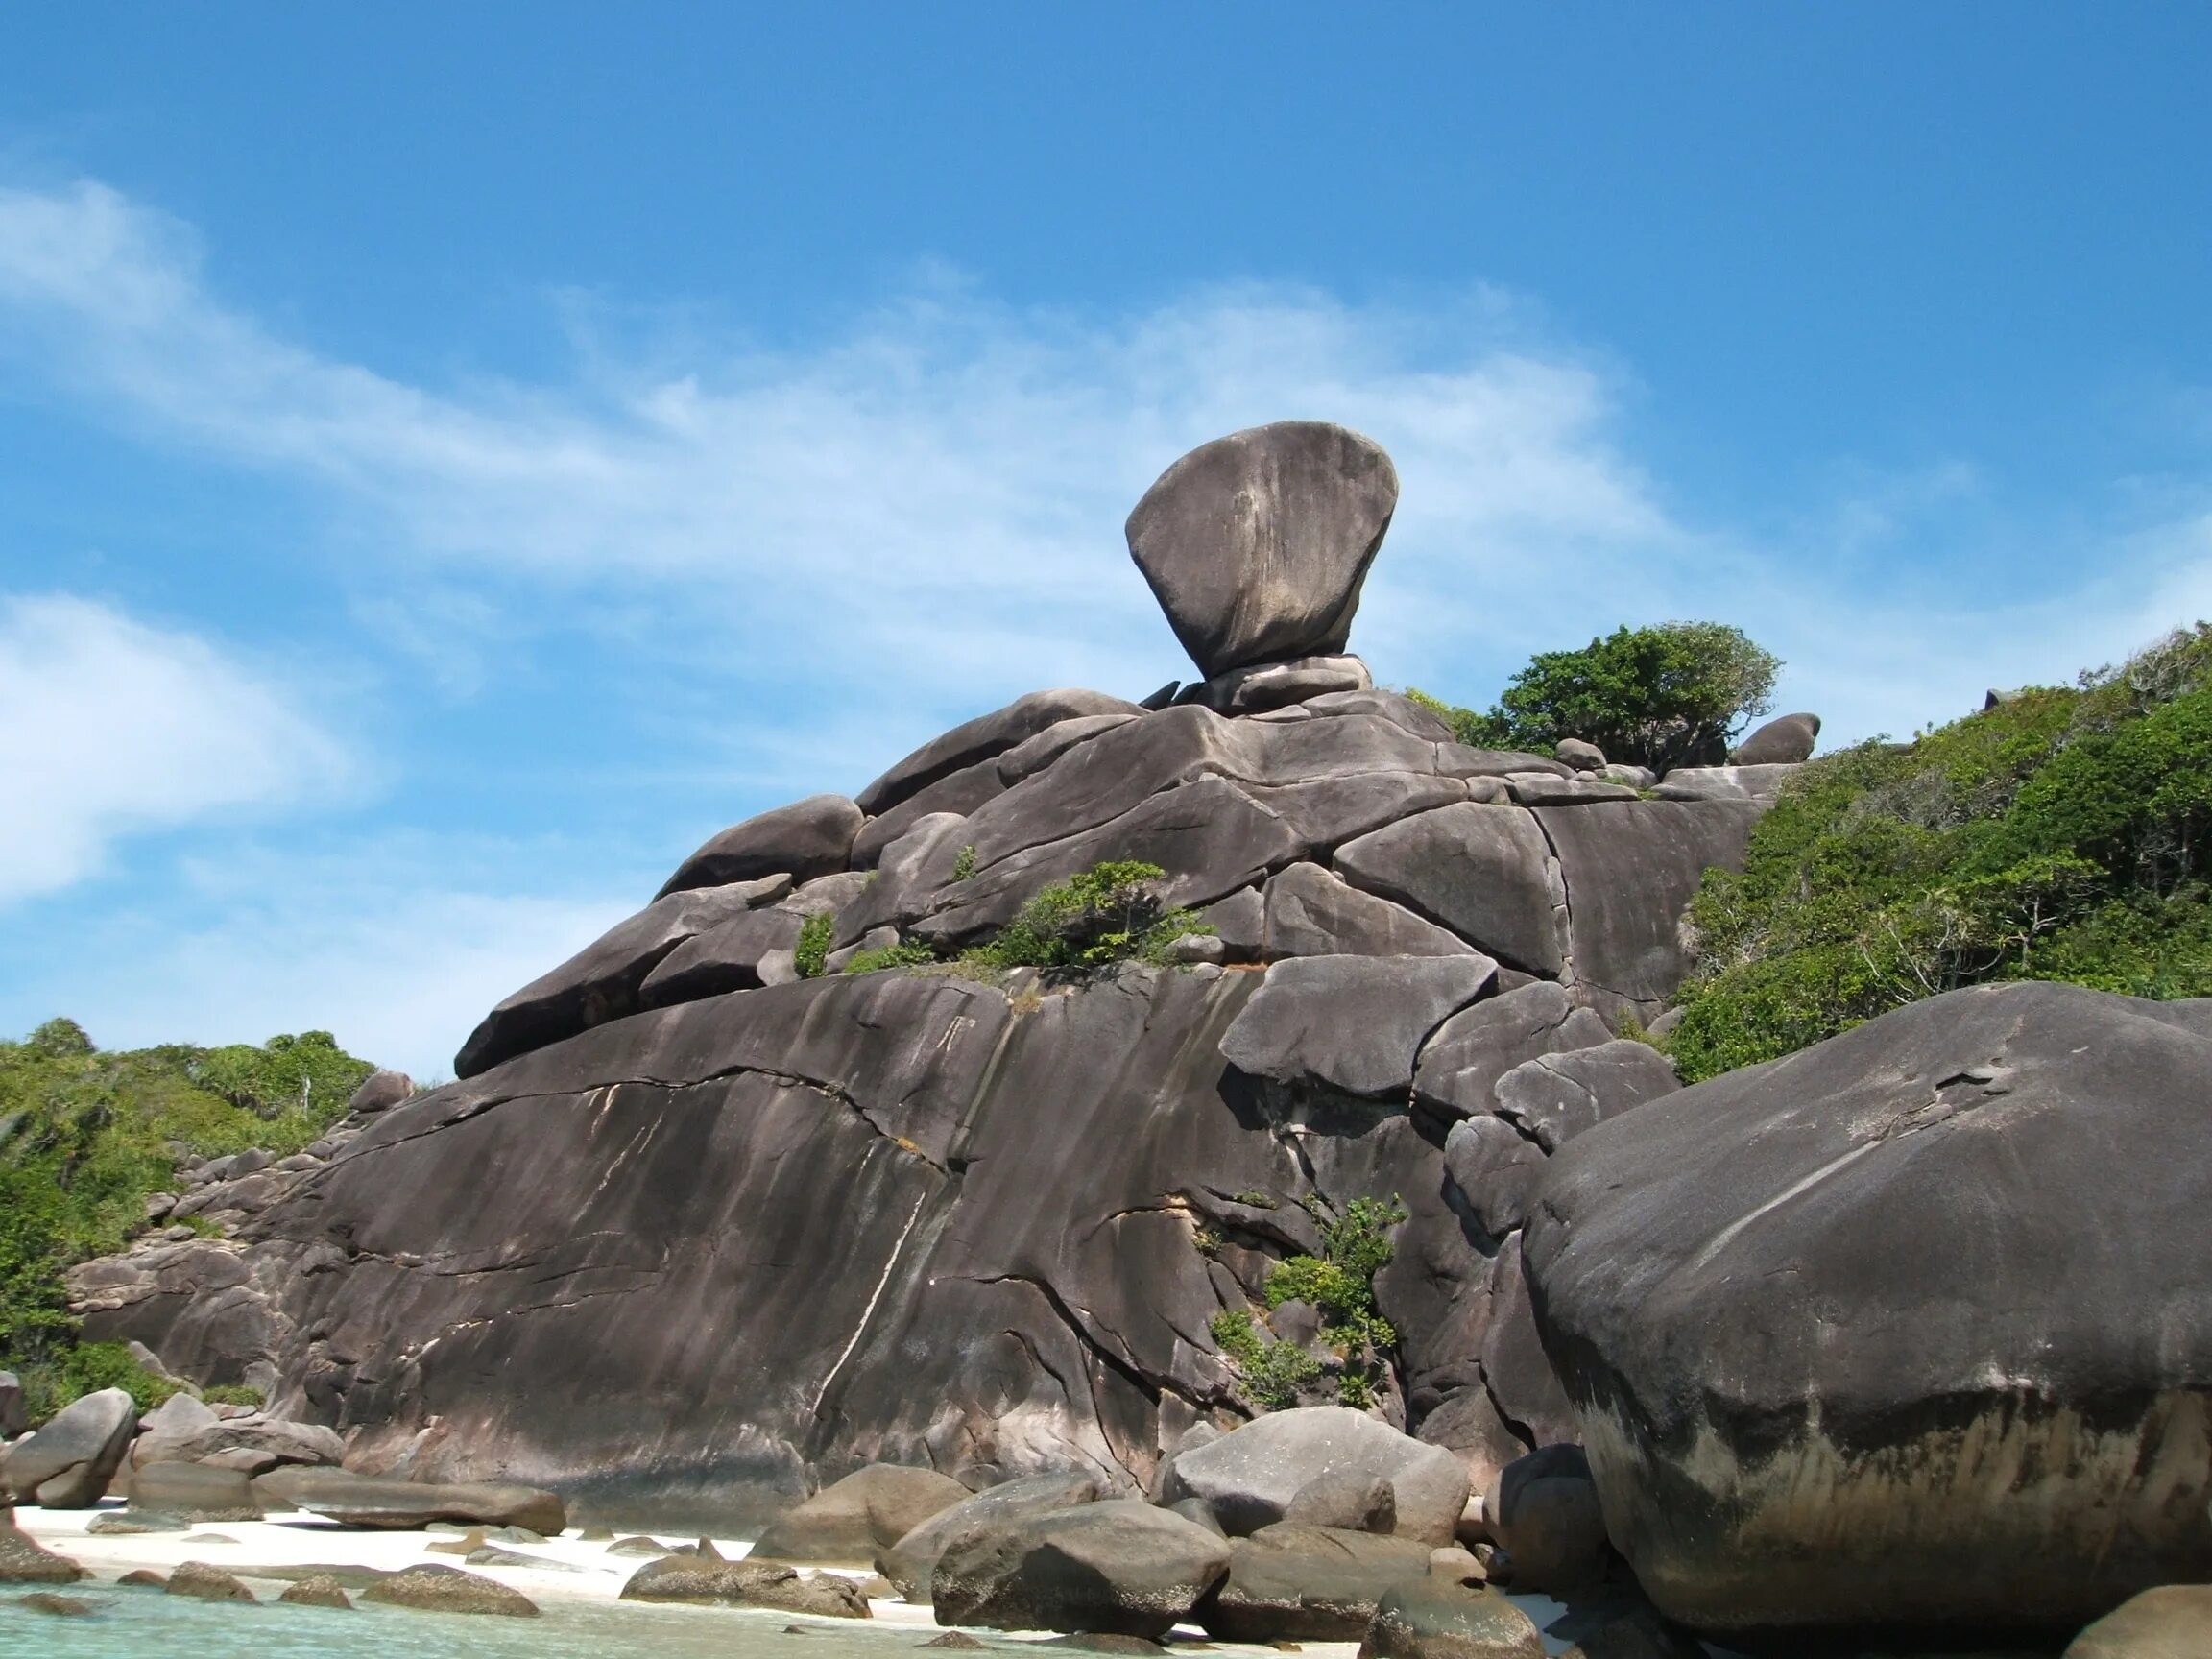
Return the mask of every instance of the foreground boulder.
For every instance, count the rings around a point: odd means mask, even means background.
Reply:
[[[923,1521],[890,1547],[878,1551],[874,1566],[910,1601],[929,1601],[935,1566],[948,1548],[962,1538],[1035,1515],[1070,1508],[1097,1499],[1102,1493],[1096,1478],[1087,1473],[1070,1472],[1019,1479],[976,1493]]]
[[[1371,441],[1329,422],[1285,421],[1238,432],[1205,445],[1174,462],[1140,501],[1126,524],[1129,549],[1186,650],[1208,679],[1248,664],[1342,652],[1366,573],[1396,509],[1398,479],[1388,456]]]
[[[303,1469],[256,1479],[255,1492],[267,1491],[297,1507],[349,1526],[375,1528],[417,1528],[440,1522],[468,1525],[522,1527],[549,1537],[566,1528],[564,1501],[549,1491],[514,1484],[435,1483],[358,1476],[340,1470]]]
[[[72,1583],[87,1575],[75,1562],[48,1551],[14,1525],[12,1510],[0,1506],[0,1583]]]
[[[1229,1542],[1176,1514],[1132,1500],[1110,1500],[1021,1519],[967,1536],[947,1551],[937,1565],[931,1590],[938,1623],[1109,1633],[1160,1640],[1224,1576],[1230,1559]]]
[[[749,1559],[734,1562],[671,1553],[638,1568],[619,1593],[622,1599],[757,1607],[822,1617],[867,1619],[872,1615],[860,1588],[834,1575],[804,1575],[785,1563]]]
[[[1384,1594],[1395,1586],[1428,1577],[1432,1547],[1421,1541],[1333,1527],[1286,1523],[1267,1527],[1233,1544],[1227,1576],[1197,1611],[1196,1618],[1212,1636],[1227,1641],[1261,1643],[1279,1641],[1358,1641],[1365,1633]]]
[[[174,1597],[184,1597],[209,1601],[252,1603],[257,1599],[251,1589],[233,1574],[207,1563],[188,1560],[180,1564],[165,1583],[165,1593]]]
[[[1285,1519],[1297,1496],[1320,1478],[1347,1472],[1386,1480],[1393,1493],[1397,1534],[1435,1546],[1451,1542],[1469,1496],[1469,1478],[1460,1461],[1445,1449],[1417,1441],[1362,1413],[1340,1407],[1324,1406],[1271,1412],[1209,1444],[1176,1456],[1164,1495],[1170,1500],[1191,1495],[1206,1500],[1231,1535],[1246,1535]]]
[[[2212,1584],[2166,1585],[2139,1593],[2109,1614],[2084,1628],[2066,1649],[2062,1659],[2200,1659],[2212,1649]]]
[[[934,1470],[878,1463],[854,1472],[780,1517],[759,1534],[751,1551],[751,1558],[788,1560],[837,1566],[872,1567],[878,1555],[934,1516],[971,1497],[966,1487]]]
[[[17,1500],[52,1508],[88,1508],[98,1503],[121,1464],[136,1428],[137,1408],[129,1392],[111,1387],[83,1396],[58,1412],[27,1439],[8,1448],[7,1479]]]
[[[2212,1385],[2212,1142],[2203,1132],[2204,1081],[2212,1075],[2212,1001],[2152,1003],[2054,983],[1976,987],[1911,1005],[1799,1053],[1650,1101],[1573,1140],[1551,1163],[1524,1234],[1527,1268],[1543,1339],[1572,1396],[1612,1537],[1663,1614],[1709,1633],[1836,1633],[1879,1625],[1941,1638],[2063,1635],[2145,1587],[2201,1576],[2212,1563],[2205,1402]]]
[[[1497,1591],[1433,1578],[1393,1587],[1384,1594],[1358,1651],[1358,1659],[1544,1659],[1546,1649],[1536,1626],[1527,1614]]]
[[[484,1576],[443,1565],[422,1565],[410,1568],[375,1582],[361,1593],[362,1601],[437,1612],[518,1617],[538,1617],[539,1607],[518,1592]]]

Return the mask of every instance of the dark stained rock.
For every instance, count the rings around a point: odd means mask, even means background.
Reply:
[[[1131,1500],[1109,1500],[1016,1519],[966,1535],[939,1559],[932,1585],[934,1612],[940,1623],[1113,1633],[1163,1639],[1225,1575],[1231,1551],[1227,1541],[1165,1509]]]
[[[1502,1469],[1484,1496],[1484,1519],[1491,1536],[1509,1552],[1513,1589],[1563,1596],[1590,1589],[1604,1580],[1610,1554],[1603,1516],[1585,1455],[1579,1446],[1563,1444],[1544,1446]]]
[[[928,1600],[936,1563],[950,1546],[972,1531],[988,1529],[1020,1518],[1070,1508],[1102,1496],[1097,1478],[1083,1471],[1035,1476],[1005,1482],[970,1496],[922,1522],[893,1545],[878,1551],[875,1563],[878,1571],[909,1600]]]
[[[1219,1536],[1228,1536],[1211,1504],[1202,1499],[1190,1497],[1177,1500],[1165,1507]]]
[[[837,911],[833,944],[838,950],[855,944],[878,927],[911,921],[927,909],[926,894],[951,879],[968,840],[967,818],[954,814],[929,814],[916,821],[901,838],[887,846],[863,888]]]
[[[1537,810],[1535,815],[1557,855],[1571,919],[1570,943],[1578,996],[1650,1018],[1679,986],[1689,968],[1677,922],[1709,868],[1741,868],[1751,829],[1766,808],[1758,803],[1635,801]]]
[[[1523,1263],[1523,1232],[1513,1232],[1501,1240],[1491,1267],[1487,1325],[1482,1334],[1479,1358],[1484,1387],[1518,1435],[1536,1446],[1577,1442],[1582,1430],[1578,1416],[1544,1349]],[[1535,1197],[1540,1201],[1543,1186],[1540,1182]]]
[[[2142,1591],[2082,1630],[2066,1648],[2062,1659],[2199,1659],[2212,1648],[2212,1584],[2172,1584]]]
[[[1361,692],[1372,688],[1372,679],[1365,663],[1354,655],[1320,655],[1234,668],[1188,688],[1177,698],[1179,703],[1195,703],[1223,714],[1255,713],[1292,706],[1322,695]]]
[[[1070,717],[1053,724],[997,757],[996,765],[1001,784],[1010,787],[1046,769],[1070,749],[1138,716],[1131,713],[1121,712]]]
[[[562,1499],[549,1491],[514,1483],[437,1483],[359,1476],[341,1470],[303,1471],[281,1487],[284,1495],[299,1508],[353,1527],[376,1528],[416,1528],[437,1522],[495,1526],[519,1525],[547,1535],[565,1530],[567,1522]]]
[[[1470,1491],[1466,1473],[1448,1452],[1413,1439],[1363,1414],[1339,1407],[1312,1407],[1268,1413],[1204,1447],[1179,1454],[1173,1464],[1170,1497],[1204,1497],[1232,1535],[1246,1535],[1283,1520],[1296,1495],[1320,1475],[1350,1471],[1386,1480],[1393,1488],[1399,1535],[1430,1545],[1451,1542]]]
[[[1416,1540],[1378,1536],[1373,1531],[1285,1523],[1267,1527],[1233,1544],[1227,1576],[1195,1613],[1208,1634],[1221,1640],[1248,1643],[1278,1641],[1355,1641],[1363,1636],[1384,1593],[1397,1584],[1427,1578],[1431,1546]]]
[[[9,1447],[5,1473],[17,1500],[50,1508],[87,1508],[99,1503],[120,1466],[136,1429],[137,1409],[129,1393],[117,1387],[84,1395],[55,1414],[31,1436]]]
[[[1675,1091],[1681,1086],[1671,1062],[1649,1044],[1618,1038],[1590,1047],[1540,1056],[1522,1063],[1499,1080],[1494,1090],[1498,1113],[1536,1142],[1548,1153],[1554,1152],[1568,1140],[1623,1112]]]
[[[1431,1579],[1392,1587],[1383,1597],[1358,1650],[1358,1659],[1544,1659],[1546,1649],[1534,1622],[1501,1592]]]
[[[263,1512],[244,1473],[194,1463],[157,1462],[135,1470],[130,1478],[129,1495],[132,1505],[176,1515],[194,1523],[260,1520]]]
[[[254,1602],[256,1599],[251,1589],[231,1573],[204,1562],[187,1560],[180,1564],[169,1576],[165,1585],[166,1594],[211,1601]]]
[[[1822,724],[1818,715],[1801,712],[1775,717],[1755,730],[1728,755],[1728,764],[1736,767],[1804,762],[1811,757]]]
[[[2212,1558],[2211,1475],[2200,1447],[2212,1366],[2212,1232],[2201,1224],[2212,1190],[2200,1117],[2212,1040],[2161,1005],[2051,983],[1962,990],[1908,1006],[1788,1058],[1734,1072],[1640,1107],[1572,1141],[1553,1160],[1524,1236],[1545,1346],[1566,1379],[1614,1539],[1662,1613],[1703,1631],[1832,1636],[1873,1622],[1930,1640],[2060,1637],[2137,1590],[2200,1574]],[[2021,1471],[2032,1469],[2034,1502],[2019,1501]]]
[[[1006,753],[1066,720],[1105,715],[1134,716],[1143,711],[1139,706],[1098,692],[1077,689],[1053,689],[1027,694],[1003,708],[963,723],[906,757],[860,791],[855,800],[861,812],[879,816],[947,776]]]
[[[717,887],[783,874],[800,882],[845,870],[853,843],[866,816],[863,808],[841,795],[822,794],[757,815],[716,834],[683,862],[657,898],[690,889]]]
[[[1515,1067],[1543,1055],[1590,1047],[1613,1040],[1599,1016],[1575,1005],[1565,989],[1546,981],[1512,988],[1456,1014],[1435,1032],[1421,1051],[1415,1076],[1415,1097],[1425,1108],[1446,1118],[1496,1111],[1496,1083]]]
[[[92,1604],[77,1598],[63,1596],[49,1592],[34,1592],[14,1599],[13,1605],[23,1610],[53,1617],[79,1618],[94,1616],[95,1611]]]
[[[873,1567],[878,1551],[891,1548],[916,1527],[971,1497],[966,1487],[932,1469],[874,1463],[848,1476],[779,1517],[755,1542],[750,1558],[790,1560],[839,1566]]]
[[[1000,773],[1000,758],[984,759],[937,781],[865,824],[854,842],[850,858],[856,870],[875,868],[884,849],[904,834],[919,819],[944,813],[967,816],[1006,790]]]
[[[444,1565],[427,1564],[409,1568],[374,1583],[361,1593],[362,1601],[434,1612],[517,1617],[538,1617],[539,1607],[520,1593],[485,1576]]]
[[[405,1073],[380,1068],[363,1081],[347,1102],[349,1114],[367,1116],[385,1110],[405,1100],[414,1091],[413,1081]]]
[[[1270,878],[1263,891],[1264,909],[1262,953],[1269,958],[1351,954],[1373,956],[1447,955],[1473,953],[1473,946],[1396,904],[1355,889],[1315,864],[1297,862]]]
[[[1548,1161],[1547,1149],[1502,1118],[1486,1113],[1479,1113],[1453,1125],[1446,1139],[1445,1162],[1452,1180],[1465,1198],[1478,1223],[1494,1238],[1523,1224],[1529,1196]]]
[[[1668,1623],[1639,1596],[1613,1596],[1602,1594],[1593,1597],[1586,1594],[1577,1598],[1572,1615],[1551,1628],[1548,1634],[1575,1636],[1560,1659],[1708,1659],[1708,1649],[1694,1638]],[[2007,1655],[1984,1651],[1978,1659],[2008,1659]],[[2008,1659],[2028,1659],[2027,1655],[2011,1655]]]
[[[1391,1533],[1396,1527],[1395,1491],[1387,1479],[1354,1469],[1326,1471],[1299,1489],[1285,1511],[1285,1524],[1371,1533]]]
[[[1500,1470],[1530,1450],[1527,1439],[1507,1423],[1479,1375],[1471,1383],[1458,1387],[1420,1420],[1419,1437],[1454,1452],[1466,1469],[1477,1491],[1486,1488]],[[1465,1510],[1458,1530],[1462,1541],[1487,1540],[1488,1532]]]
[[[623,1599],[758,1607],[822,1617],[863,1619],[872,1617],[867,1600],[855,1585],[832,1574],[803,1574],[785,1562],[746,1559],[734,1562],[670,1555],[642,1565],[626,1582],[619,1598]]]
[[[12,1511],[0,1511],[0,1583],[73,1583],[87,1575],[75,1562],[47,1550],[13,1524]]]
[[[1422,812],[1340,846],[1334,860],[1336,873],[1352,885],[1403,904],[1448,928],[1503,963],[1547,977],[1557,977],[1567,966],[1566,915],[1549,843],[1532,813],[1518,807],[1463,804]]]
[[[1386,1097],[1408,1090],[1421,1046],[1445,1019],[1479,997],[1491,981],[1496,965],[1484,955],[1470,953],[1445,956],[1311,956],[1276,963],[1221,1041],[1221,1055],[1247,1073],[1288,1084],[1317,1083],[1357,1094]]]
[[[333,1575],[319,1574],[290,1584],[279,1594],[278,1600],[284,1603],[351,1611],[352,1605],[343,1585]]]
[[[744,912],[685,941],[662,958],[641,981],[637,1000],[637,1008],[648,1009],[763,985],[762,962],[774,953],[792,950],[806,918],[797,909],[781,904]]]
[[[1260,960],[1264,955],[1265,909],[1262,889],[1244,888],[1204,908],[1199,919],[1213,928],[1223,946],[1225,961],[1244,963]]]
[[[507,998],[480,1022],[454,1059],[458,1077],[473,1076],[508,1059],[638,1011],[640,986],[654,968],[685,942],[748,911],[769,889],[748,879],[728,885],[671,892],[609,931],[561,966]]]
[[[28,1422],[21,1382],[12,1371],[0,1370],[0,1440],[12,1439],[27,1431]],[[0,1485],[0,1493],[4,1493],[5,1487]]]
[[[1386,454],[1372,442],[1336,425],[1287,421],[1239,432],[1203,445],[1173,463],[1141,500],[1126,524],[1129,548],[1185,649],[1209,678],[1246,664],[1342,651],[1364,579],[1397,503],[1398,479]]]

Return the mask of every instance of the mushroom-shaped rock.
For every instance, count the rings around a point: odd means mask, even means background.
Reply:
[[[872,1567],[878,1551],[893,1545],[925,1522],[971,1497],[967,1487],[935,1470],[892,1464],[872,1464],[845,1477],[779,1517],[757,1537],[749,1558],[791,1560],[822,1565]]]
[[[861,808],[851,800],[835,794],[822,794],[757,815],[716,834],[686,858],[661,890],[661,896],[694,888],[722,886],[783,873],[800,881],[844,870],[855,837],[865,818]]]
[[[1389,458],[1374,442],[1330,422],[1284,421],[1233,434],[1203,445],[1176,461],[1146,493],[1127,521],[1129,548],[1183,645],[1208,679],[1249,664],[1342,652],[1365,575],[1396,509],[1398,479]]]
[[[1443,1021],[1479,996],[1495,975],[1496,964],[1484,955],[1470,953],[1445,956],[1379,956],[1331,955],[1293,958],[1276,964],[1219,1041],[1222,1057],[1250,1074],[1291,1084],[1317,1083],[1360,1095],[1386,1096],[1408,1089],[1422,1045]]]
[[[1179,1453],[1173,1462],[1166,1496],[1205,1498],[1231,1534],[1245,1535],[1283,1520],[1294,1499],[1319,1477],[1348,1471],[1386,1480],[1393,1487],[1397,1534],[1435,1545],[1451,1542],[1469,1495],[1469,1479],[1460,1461],[1445,1449],[1417,1441],[1362,1413],[1340,1407],[1310,1407],[1271,1412],[1202,1447]]]
[[[1730,766],[1799,763],[1811,758],[1822,724],[1817,714],[1801,712],[1782,715],[1759,727],[1727,756]]]

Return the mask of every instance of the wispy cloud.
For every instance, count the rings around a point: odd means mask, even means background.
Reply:
[[[129,834],[189,825],[227,811],[275,808],[344,783],[351,765],[340,743],[297,708],[283,685],[226,658],[204,639],[141,624],[106,607],[69,596],[0,597],[0,902],[60,889],[98,869],[113,842]]]

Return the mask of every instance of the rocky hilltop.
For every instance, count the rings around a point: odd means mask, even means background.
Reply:
[[[183,1376],[267,1386],[276,1409],[343,1434],[349,1469],[448,1481],[528,1480],[605,1516],[752,1525],[871,1462],[922,1466],[971,1489],[1072,1471],[1098,1496],[1175,1497],[1179,1460],[1266,1407],[1341,1402],[1455,1457],[1475,1495],[1465,1536],[1502,1536],[1524,1489],[1575,1487],[1663,1613],[1703,1629],[2059,1627],[2153,1583],[2212,1570],[2205,1424],[2212,1362],[2202,1101],[2212,1064],[2205,1009],[2030,985],[1936,998],[1793,1057],[1687,1090],[1645,1041],[1688,967],[1677,922],[1706,870],[1739,864],[1753,826],[1811,750],[1818,721],[1791,715],[1752,735],[1729,764],[1652,776],[1573,743],[1553,757],[1474,748],[1345,652],[1360,589],[1397,503],[1388,457],[1342,427],[1294,421],[1222,438],[1170,467],[1129,519],[1129,549],[1203,677],[1135,703],[1083,689],[1037,691],[926,743],[852,797],[821,795],[734,825],[686,858],[640,912],[486,1015],[440,1090],[369,1089],[325,1160],[208,1183],[189,1200],[232,1236],[157,1238],[73,1275],[88,1335],[140,1341]],[[1125,860],[1158,868],[1148,893],[1184,929],[1152,958],[1060,971],[962,962],[1071,880]],[[1324,1292],[1271,1297],[1270,1275],[1385,1228],[1354,1364]],[[2136,1178],[2160,1142],[2177,1150],[2147,1189]]]

